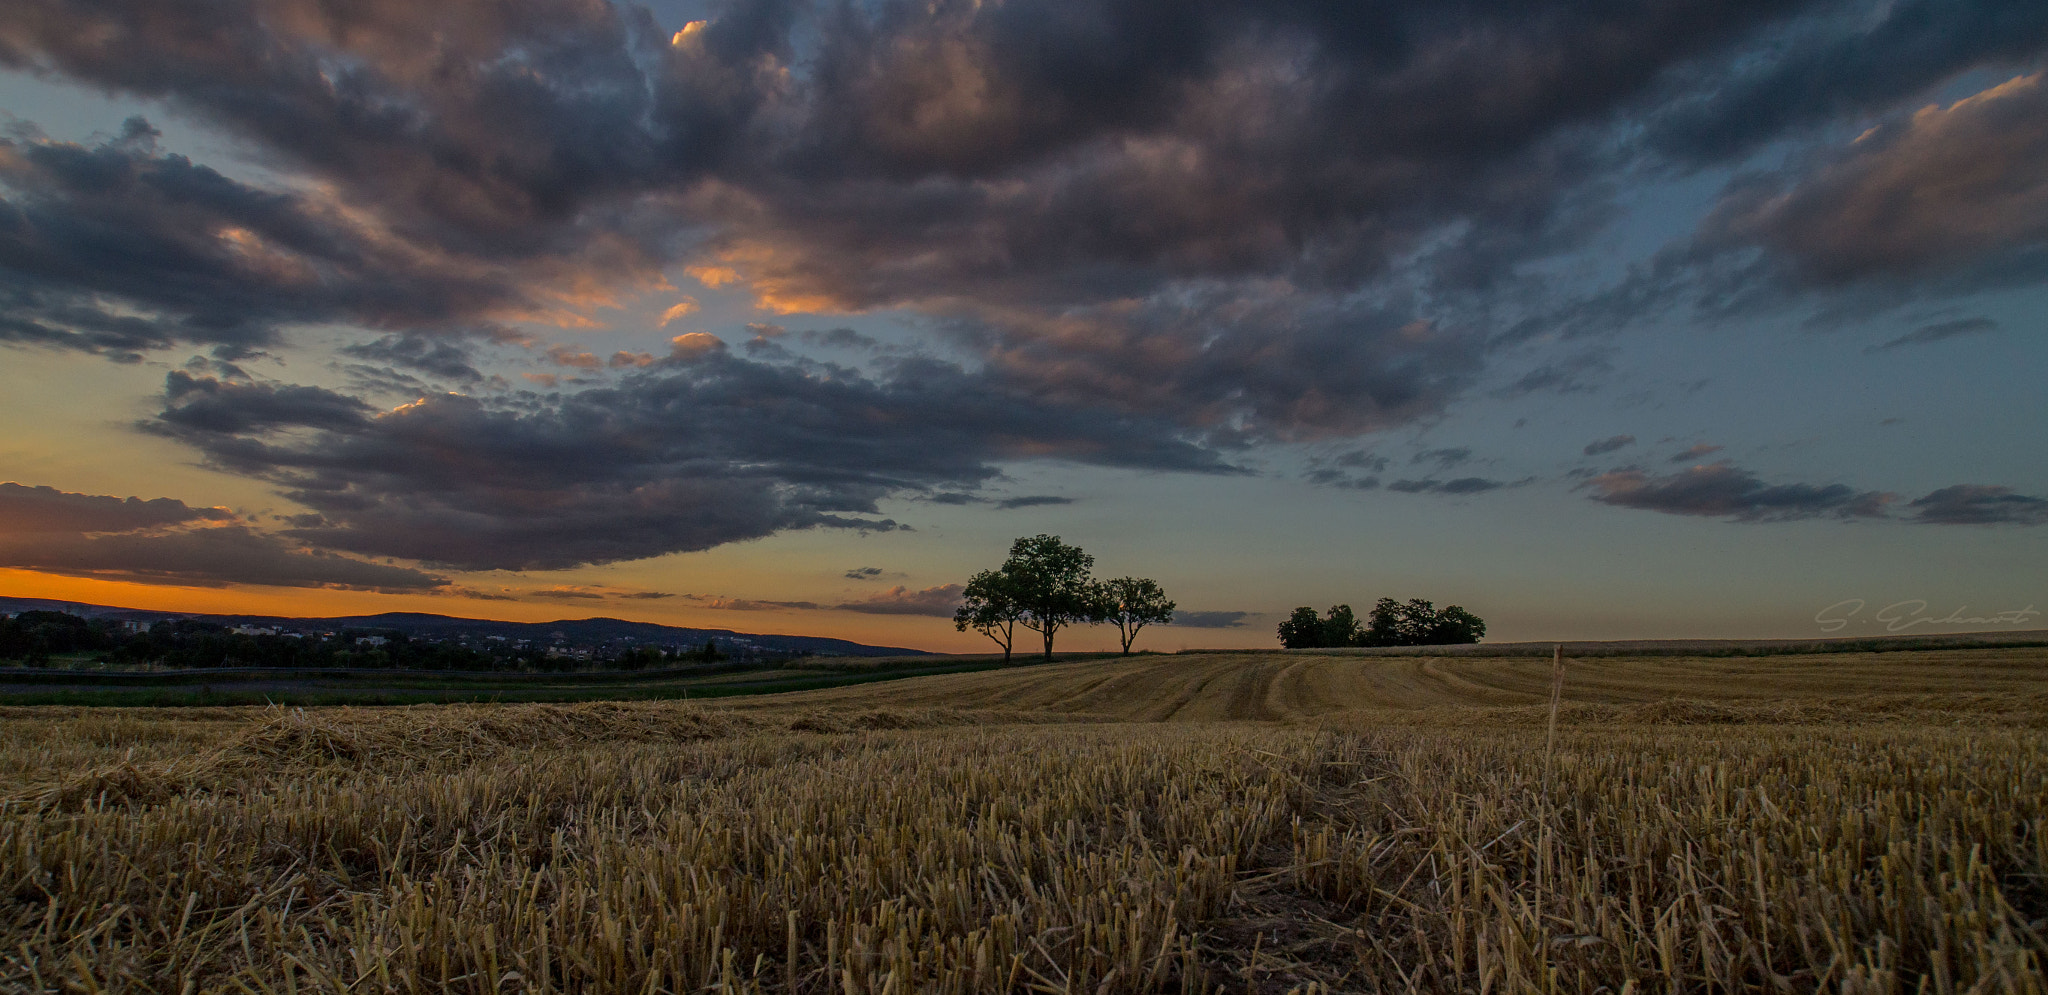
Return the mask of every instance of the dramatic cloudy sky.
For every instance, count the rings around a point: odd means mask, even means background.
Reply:
[[[0,593],[168,608],[331,614],[405,609],[529,619],[598,614],[959,650],[981,648],[946,621],[959,584],[1022,535],[1054,532],[1096,554],[1098,574],[1157,577],[1184,611],[1141,646],[1265,645],[1289,607],[1420,596],[1473,609],[1503,638],[1867,634],[1920,600],[1918,632],[1998,626],[1953,619],[2048,607],[2048,5],[2020,0],[1259,3],[1048,0],[607,4],[600,1],[16,0],[0,23],[0,486]]]

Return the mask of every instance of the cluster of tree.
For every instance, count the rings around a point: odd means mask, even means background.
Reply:
[[[1456,604],[1439,610],[1428,600],[1414,599],[1402,604],[1390,598],[1381,598],[1362,625],[1349,605],[1334,605],[1321,618],[1312,607],[1298,607],[1278,627],[1279,638],[1286,648],[1434,645],[1476,643],[1486,634],[1485,622]]]
[[[44,611],[25,611],[11,618],[0,618],[0,658],[44,661],[53,655],[100,651],[112,648],[118,640],[113,630],[104,623],[93,622],[64,612]]]
[[[1139,631],[1147,624],[1171,622],[1175,606],[1154,579],[1128,577],[1097,581],[1092,576],[1094,557],[1054,536],[1042,534],[1015,540],[1008,559],[1000,567],[975,574],[964,588],[962,605],[955,612],[956,630],[981,632],[1001,648],[1008,663],[1019,625],[1042,635],[1045,658],[1052,659],[1055,635],[1062,628],[1078,624],[1112,624],[1117,628],[1123,651],[1127,656]]]
[[[0,659],[36,666],[46,666],[53,657],[87,655],[93,660],[120,665],[151,665],[177,669],[231,667],[437,670],[442,671],[565,671],[594,666],[610,669],[642,670],[710,663],[728,659],[715,642],[671,650],[644,645],[592,659],[551,652],[551,647],[489,644],[481,648],[412,637],[395,630],[354,630],[328,635],[280,635],[239,633],[221,624],[198,620],[161,620],[142,632],[128,632],[120,624],[51,611],[25,611],[12,618],[0,618]]]

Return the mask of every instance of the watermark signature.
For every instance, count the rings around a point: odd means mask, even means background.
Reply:
[[[1903,632],[1922,625],[2018,625],[2041,615],[2031,604],[2024,608],[1999,611],[1986,614],[1965,614],[1967,607],[1960,605],[1946,615],[1929,614],[1927,600],[1911,599],[1891,603],[1865,616],[1866,600],[1853,598],[1841,601],[1822,609],[1814,618],[1824,632],[1837,632],[1849,626],[1853,620],[1862,625],[1879,624],[1888,632]]]

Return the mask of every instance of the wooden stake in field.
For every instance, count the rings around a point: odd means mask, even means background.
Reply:
[[[1564,674],[1561,644],[1555,644],[1553,660],[1553,681],[1548,720],[1545,763],[1545,791],[1549,790],[1554,752],[1558,717]]]

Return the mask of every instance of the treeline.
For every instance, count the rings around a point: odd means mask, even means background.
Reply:
[[[161,620],[142,632],[128,632],[121,624],[51,611],[25,611],[12,618],[0,618],[0,660],[28,666],[47,666],[54,657],[88,655],[92,661],[122,666],[148,665],[176,669],[232,667],[273,668],[563,672],[596,666],[606,669],[645,670],[727,659],[713,641],[699,647],[669,649],[641,645],[617,652],[581,656],[564,654],[547,647],[486,644],[485,648],[414,638],[395,630],[353,630],[332,634],[276,635],[239,633],[217,623],[195,620]]]
[[[1312,607],[1298,607],[1278,627],[1278,635],[1285,648],[1314,648],[1437,645],[1476,643],[1486,634],[1485,621],[1456,604],[1438,610],[1431,601],[1416,598],[1402,604],[1391,598],[1381,598],[1362,624],[1348,604],[1334,605],[1320,617]]]

